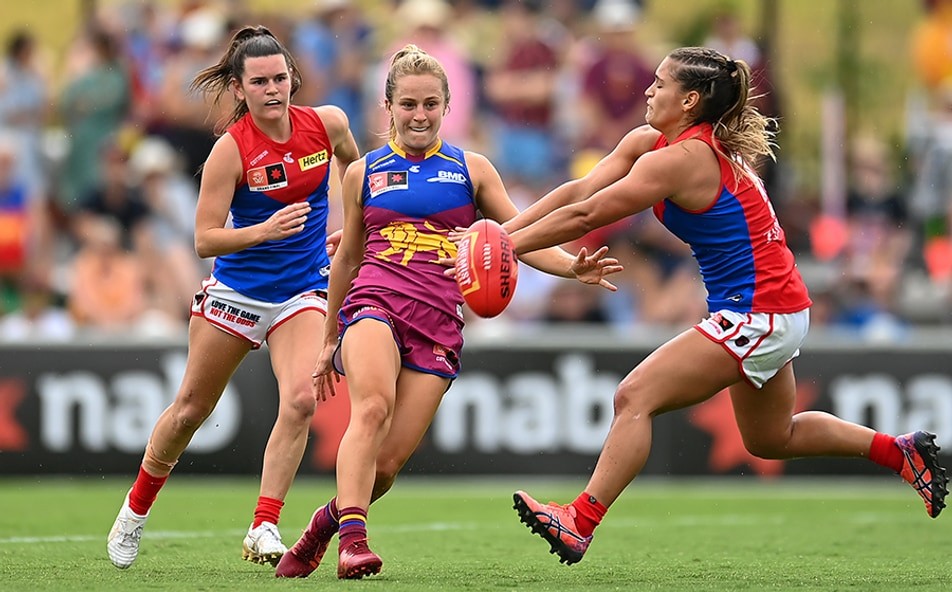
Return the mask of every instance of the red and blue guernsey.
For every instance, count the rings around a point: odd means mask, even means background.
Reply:
[[[289,110],[292,132],[290,140],[284,143],[274,141],[265,135],[247,114],[226,130],[237,143],[243,166],[242,178],[235,190],[230,210],[235,228],[242,228],[263,222],[286,205],[306,200],[312,205],[303,231],[282,240],[264,242],[237,252],[219,256],[215,260],[213,273],[216,279],[238,292],[253,299],[274,303],[283,302],[299,294],[313,290],[327,291],[329,260],[326,250],[326,225],[328,213],[329,164],[333,155],[332,147],[321,119],[312,108],[290,105]]]
[[[364,258],[353,288],[386,289],[431,305],[457,318],[461,318],[463,299],[455,280],[443,274],[445,267],[436,263],[437,259],[456,255],[456,246],[448,238],[448,233],[456,227],[468,227],[477,220],[473,186],[462,149],[440,141],[422,157],[409,156],[392,142],[365,155],[366,168],[361,197],[367,238]]]
[[[671,232],[690,246],[697,261],[708,295],[709,311],[728,310],[740,313],[794,313],[808,308],[812,303],[769,199],[760,181],[753,175],[736,175],[730,163],[721,151],[715,149],[718,144],[710,124],[699,124],[684,131],[673,143],[691,139],[700,139],[711,147],[720,162],[721,186],[718,196],[708,208],[697,211],[686,211],[667,198],[653,207],[656,216]],[[652,149],[659,149],[669,145],[663,134]]]

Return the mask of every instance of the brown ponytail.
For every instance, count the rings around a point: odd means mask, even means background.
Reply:
[[[217,63],[198,72],[190,84],[190,90],[213,95],[216,105],[235,79],[240,82],[245,70],[245,60],[250,57],[265,57],[275,55],[283,55],[287,63],[291,79],[291,98],[302,87],[302,79],[293,57],[289,52],[265,26],[247,26],[236,32],[229,43],[227,51]],[[235,107],[230,117],[218,122],[214,131],[220,134],[231,124],[237,121],[248,112],[248,105],[243,101],[236,101]]]
[[[701,98],[695,123],[712,123],[714,134],[729,156],[736,156],[752,167],[763,157],[775,158],[774,154],[776,121],[759,113],[751,103],[751,69],[743,60],[734,60],[710,48],[696,47],[685,47],[674,50],[668,57],[676,63],[672,70],[672,75],[685,91],[697,91]],[[735,168],[739,168],[733,158],[727,158]]]

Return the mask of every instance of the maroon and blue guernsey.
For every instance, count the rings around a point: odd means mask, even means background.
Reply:
[[[436,263],[437,259],[456,256],[456,247],[448,238],[448,233],[457,227],[468,227],[477,220],[472,185],[463,150],[441,141],[420,158],[408,155],[392,142],[365,155],[366,167],[361,197],[367,238],[364,258],[353,288],[384,288],[433,306],[457,318],[461,318],[463,299],[454,279],[444,275],[445,266]]]
[[[292,105],[288,108],[293,132],[289,141],[282,143],[274,141],[261,132],[248,114],[227,129],[237,144],[241,156],[243,168],[242,178],[235,190],[230,210],[235,228],[241,228],[264,222],[277,211],[291,203],[307,201],[311,206],[303,231],[282,240],[264,242],[241,251],[216,257],[213,273],[216,279],[243,295],[265,302],[279,303],[310,290],[327,291],[329,260],[325,246],[328,209],[328,184],[332,147],[322,121],[313,108]]]
[[[697,261],[708,294],[707,303],[710,311],[728,310],[740,313],[794,313],[808,308],[812,303],[769,199],[761,183],[753,174],[737,176],[722,151],[714,150],[720,164],[721,186],[718,196],[708,208],[696,211],[685,210],[667,198],[653,207],[656,216],[670,231],[690,246]],[[718,144],[710,124],[699,124],[684,131],[673,143],[698,138],[714,149]],[[659,149],[669,145],[663,134],[652,149]]]

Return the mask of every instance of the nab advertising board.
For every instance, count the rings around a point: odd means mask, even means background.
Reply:
[[[501,474],[588,475],[611,423],[613,390],[626,373],[651,351],[651,345],[603,344],[596,347],[554,345],[550,340],[513,344],[509,339],[506,344],[469,343],[464,353],[462,373],[450,388],[425,439],[404,470],[417,474]],[[0,348],[0,474],[129,474],[138,464],[156,418],[173,398],[184,370],[186,351],[182,343],[155,346],[40,346]],[[822,410],[894,435],[922,428],[936,432],[943,451],[952,451],[952,371],[948,352],[940,348],[827,348],[809,344],[795,363],[798,380],[798,410]],[[656,417],[653,427],[653,446],[645,474],[670,475],[882,474],[880,467],[851,459],[759,460],[746,452],[734,422],[729,396],[725,392],[698,406]],[[266,352],[253,352],[233,377],[215,410],[198,432],[176,468],[176,473],[229,474],[257,473],[277,408],[277,389]],[[349,420],[346,382],[335,397],[318,403],[301,472],[307,474],[333,474],[337,445]]]

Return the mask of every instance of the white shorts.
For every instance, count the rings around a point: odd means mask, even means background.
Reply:
[[[725,310],[719,311],[695,325],[696,329],[713,341],[720,344],[739,362],[741,371],[748,383],[759,389],[785,365],[797,356],[809,329],[809,308],[802,311],[788,314],[766,313],[739,313]]]
[[[212,277],[203,280],[202,287],[194,296],[191,311],[192,316],[199,316],[223,331],[250,341],[254,350],[260,347],[274,329],[289,319],[306,310],[315,310],[326,315],[327,307],[326,297],[323,293],[315,291],[301,293],[282,303],[270,303],[248,298]]]

